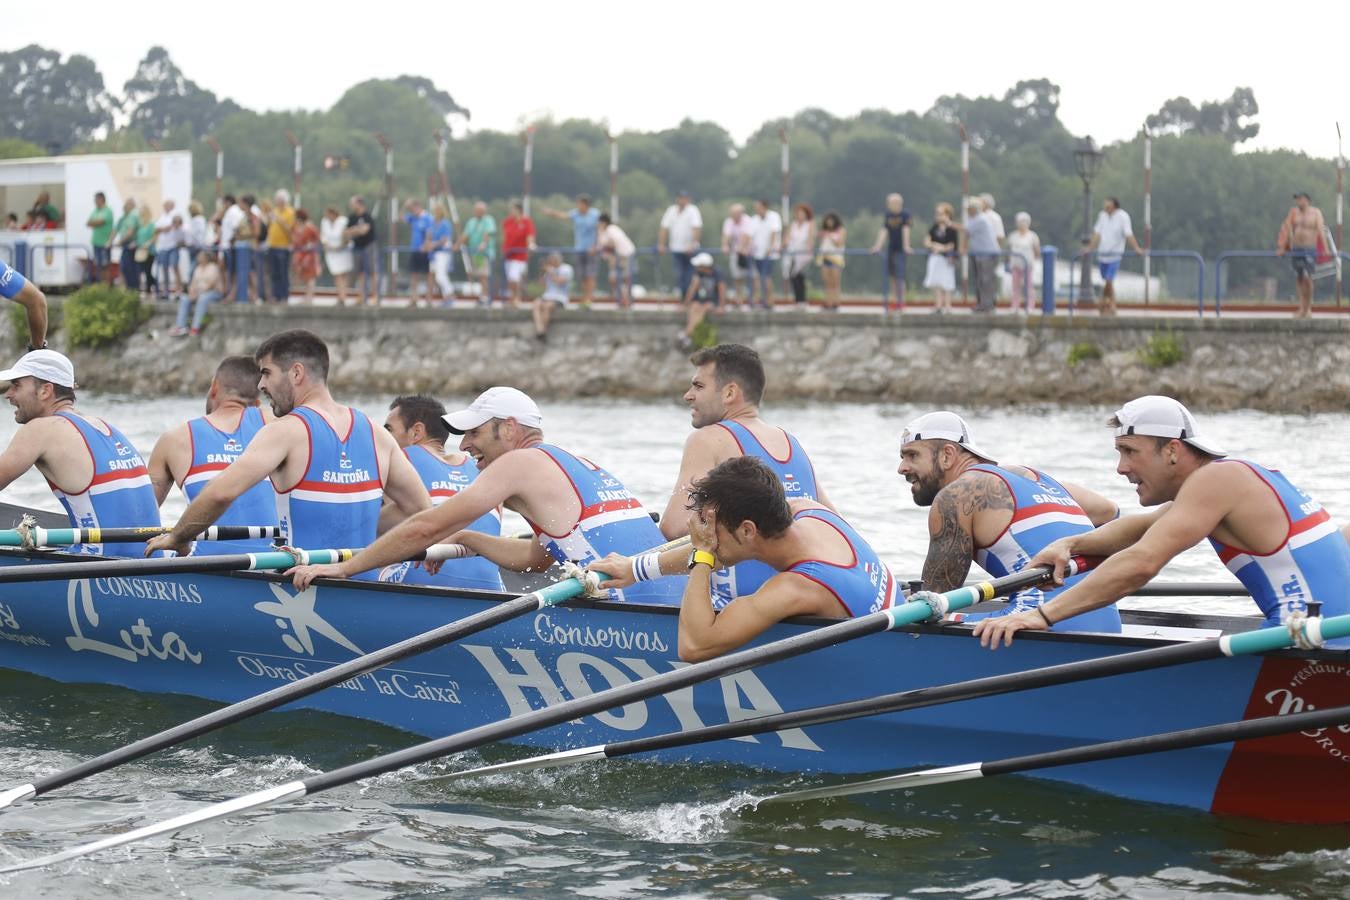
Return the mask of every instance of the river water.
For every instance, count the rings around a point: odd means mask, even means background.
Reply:
[[[737,768],[655,766],[628,760],[449,784],[431,775],[517,754],[507,747],[398,773],[273,809],[40,872],[0,877],[0,895],[19,897],[258,897],[573,896],[607,898],[712,896],[1165,897],[1178,895],[1350,898],[1350,827],[1280,826],[1110,798],[1059,784],[1013,777],[790,807],[754,810],[749,800],[782,786],[773,776]],[[0,860],[34,856],[215,801],[374,756],[416,741],[398,731],[317,712],[273,713],[62,790],[38,802],[0,813]],[[765,409],[768,417],[798,434],[834,502],[902,577],[917,577],[926,545],[925,512],[914,508],[896,470],[899,431],[921,408],[908,405],[820,405]],[[53,682],[0,669],[0,788],[30,780],[211,709],[204,701]],[[544,404],[547,437],[608,467],[653,509],[662,510],[674,480],[689,417],[679,405],[594,401]],[[1037,466],[1138,509],[1132,490],[1116,473],[1105,409],[965,410],[979,444],[1007,461]],[[1204,415],[1200,421],[1213,443],[1281,469],[1343,521],[1350,497],[1343,456],[1350,415],[1284,416],[1247,412]],[[201,410],[200,398],[139,399],[86,395],[79,408],[115,422],[147,456],[157,434]],[[1164,580],[1218,580],[1230,577],[1203,546],[1180,556],[1164,573]],[[4,492],[4,501],[55,507],[42,479],[30,472]],[[1249,601],[1216,598],[1199,601],[1131,600],[1132,605],[1244,613]],[[382,422],[382,400],[358,404]],[[169,522],[183,509],[176,494],[165,506]],[[7,443],[16,425],[0,423],[0,441]]]

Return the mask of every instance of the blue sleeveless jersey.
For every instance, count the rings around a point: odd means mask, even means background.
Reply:
[[[373,543],[377,536],[378,520],[383,498],[383,478],[375,448],[373,425],[367,416],[354,409],[350,409],[351,422],[346,435],[340,437],[319,412],[301,405],[288,414],[299,417],[307,428],[309,441],[309,463],[299,481],[285,491],[277,490],[277,520],[289,545],[307,549],[340,548],[361,549]]]
[[[96,420],[106,432],[80,416],[72,413],[58,411],[57,415],[71,423],[80,434],[89,452],[93,465],[93,475],[89,484],[79,493],[66,493],[49,481],[49,486],[66,511],[73,528],[95,528],[157,526],[161,524],[158,507],[143,458],[121,431],[102,420]],[[69,552],[131,557],[143,557],[145,543],[79,544],[71,547]]]
[[[1328,617],[1350,613],[1350,549],[1345,538],[1319,503],[1294,485],[1281,472],[1241,459],[1220,459],[1211,464],[1243,464],[1269,487],[1280,504],[1288,526],[1284,541],[1269,553],[1261,554],[1225,545],[1211,538],[1210,542],[1222,562],[1246,587],[1266,618],[1266,626],[1280,625],[1289,611],[1304,611],[1308,600],[1320,601],[1322,615]],[[1337,647],[1350,645],[1350,638],[1328,643]]]
[[[990,473],[1000,478],[1011,492],[1014,505],[1012,518],[1007,528],[988,546],[975,548],[975,562],[996,579],[1021,570],[1037,553],[1053,541],[1067,536],[1086,533],[1094,529],[1092,522],[1067,490],[1049,474],[1032,470],[1035,480],[994,464],[976,464],[966,470]],[[959,614],[953,617],[956,621],[973,621],[1031,610],[1086,577],[1085,573],[1067,579],[1064,586],[1050,589],[1032,588],[1011,594],[1004,609],[994,613]],[[1120,615],[1115,604],[1065,619],[1055,624],[1054,630],[1117,633],[1121,631]]]
[[[385,582],[500,591],[504,590],[498,567],[488,559],[479,557],[445,561],[437,575],[430,576],[423,567],[406,561],[389,566],[381,571],[379,580]],[[429,492],[433,506],[437,506],[472,483],[479,473],[471,457],[459,465],[447,463],[424,447],[413,445],[403,450]],[[501,515],[496,509],[478,518],[466,529],[496,536],[501,535]]]
[[[237,459],[265,423],[260,407],[252,406],[244,409],[234,430],[229,432],[220,431],[203,416],[188,422],[191,455],[189,468],[181,487],[189,501],[195,500],[207,483]],[[235,500],[217,521],[216,525],[275,525],[277,520],[276,494],[270,480],[264,479]],[[272,545],[270,541],[262,539],[237,541],[197,541],[192,555],[202,556],[265,551]]]
[[[744,426],[732,420],[725,420],[716,424],[728,431],[744,455],[760,459],[780,477],[787,499],[818,500],[818,491],[813,467],[807,455],[795,437],[783,430],[789,448],[786,459],[778,459]],[[748,560],[734,566],[720,568],[712,575],[712,595],[714,609],[723,609],[734,597],[752,595],[770,578],[777,574],[769,565],[755,560]]]
[[[570,561],[583,565],[614,552],[628,556],[644,553],[662,544],[664,537],[641,504],[614,476],[590,462],[552,445],[540,444],[535,448],[549,457],[569,480],[581,507],[579,519],[565,535],[548,534],[534,522],[529,522],[540,543],[554,559],[560,562]],[[681,575],[637,583],[621,591],[609,591],[611,598],[624,601],[678,606],[682,599],[687,578]]]
[[[815,581],[835,596],[843,610],[851,618],[867,615],[893,606],[901,589],[887,566],[881,561],[873,550],[843,518],[822,506],[796,512],[792,520],[815,519],[835,528],[850,546],[854,557],[851,565],[844,565],[815,560],[798,562],[785,570]]]

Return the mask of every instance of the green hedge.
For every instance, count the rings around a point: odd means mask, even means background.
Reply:
[[[151,306],[141,303],[137,292],[104,285],[89,285],[75,292],[65,302],[64,322],[70,347],[99,347],[113,342],[132,332],[142,323],[149,319],[152,311]]]

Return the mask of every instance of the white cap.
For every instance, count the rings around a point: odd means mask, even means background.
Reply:
[[[462,434],[480,426],[491,419],[514,419],[522,426],[533,428],[542,428],[542,417],[538,407],[532,399],[522,391],[511,387],[495,386],[483,392],[465,409],[446,414],[442,418],[449,429],[456,434]]]
[[[951,411],[941,410],[922,415],[907,425],[902,435],[901,441],[902,447],[912,442],[926,440],[946,440],[957,444],[968,452],[989,462],[996,463],[995,458],[973,444],[968,425],[961,416]]]
[[[695,267],[710,267],[714,265],[713,257],[708,252],[701,252],[692,257],[691,264]]]
[[[1202,442],[1197,435],[1198,427],[1192,414],[1178,400],[1160,395],[1147,395],[1128,402],[1114,414],[1119,424],[1115,431],[1116,436],[1141,435],[1181,440],[1198,450],[1211,456],[1223,457],[1228,455],[1226,451]]]
[[[17,361],[14,366],[0,373],[0,381],[12,381],[20,377],[29,376],[68,388],[74,388],[76,384],[73,363],[61,353],[47,349],[29,351]]]

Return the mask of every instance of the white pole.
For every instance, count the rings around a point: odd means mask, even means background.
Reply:
[[[780,129],[781,153],[782,190],[781,199],[781,210],[780,214],[784,222],[789,221],[790,193],[790,152],[786,129]]]
[[[970,145],[964,125],[960,126],[961,142],[962,195],[960,207],[955,216],[956,222],[963,222],[968,209],[970,186]],[[965,253],[961,253],[961,275],[963,296],[968,296],[969,272],[969,256]]]
[[[298,208],[302,206],[301,193],[302,167],[302,145],[297,142],[294,148],[294,161],[295,187],[294,206]]]
[[[1151,256],[1149,252],[1151,248],[1151,141],[1151,135],[1146,124],[1144,130],[1144,202],[1143,214],[1144,226],[1144,240],[1143,244],[1145,251],[1143,262],[1144,286],[1144,298],[1146,305],[1150,298]]]
[[[617,223],[619,219],[619,200],[617,179],[618,175],[618,160],[617,139],[610,135],[609,140],[610,158],[609,163],[611,187],[610,206],[610,217],[613,222]]]
[[[522,204],[525,216],[530,216],[531,196],[531,178],[533,158],[534,136],[534,130],[531,126],[526,132],[526,137],[523,167],[523,197]]]

